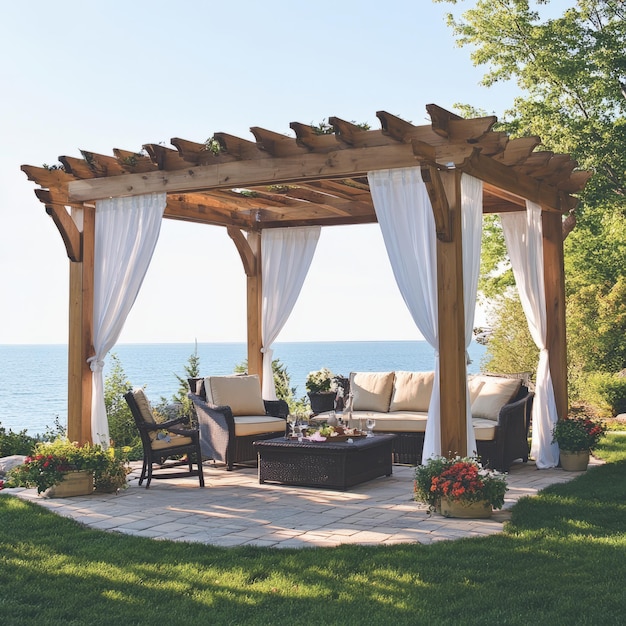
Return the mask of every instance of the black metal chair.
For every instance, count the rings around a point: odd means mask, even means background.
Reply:
[[[180,426],[187,418],[183,417],[163,422],[156,421],[148,400],[142,388],[126,393],[124,397],[130,409],[140,434],[143,448],[143,463],[139,485],[147,478],[146,489],[149,488],[152,478],[159,479],[177,478],[187,476],[199,476],[200,488],[205,486],[203,473],[202,458],[198,430],[184,428]],[[183,466],[188,465],[188,471],[168,471],[172,468]],[[170,459],[186,455],[186,460]],[[194,460],[198,469],[193,469]],[[153,473],[155,464],[157,473]]]

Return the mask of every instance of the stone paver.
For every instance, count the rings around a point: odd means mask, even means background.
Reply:
[[[128,488],[116,494],[54,499],[40,498],[34,489],[8,489],[0,493],[11,493],[93,528],[139,536],[209,544],[225,547],[247,545],[289,548],[337,546],[341,544],[386,545],[401,543],[431,543],[465,537],[484,536],[500,532],[510,516],[509,510],[520,497],[531,496],[551,484],[567,482],[580,474],[559,469],[537,470],[534,463],[515,463],[510,470],[504,508],[487,520],[468,520],[450,519],[428,513],[426,507],[412,500],[414,467],[394,466],[392,476],[379,478],[346,491],[336,491],[269,484],[258,485],[257,469],[248,468],[227,472],[221,467],[210,464],[205,467],[206,488],[200,489],[196,478],[153,480],[150,490],[138,486],[138,472],[131,474]],[[592,458],[591,467],[600,463]]]

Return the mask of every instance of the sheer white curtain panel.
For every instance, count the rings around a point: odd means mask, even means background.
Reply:
[[[558,445],[552,442],[552,431],[558,418],[553,384],[549,367],[549,355],[546,344],[547,330],[547,321],[544,282],[544,270],[541,207],[535,203],[526,200],[526,211],[502,214],[501,219],[505,239],[522,306],[526,316],[531,335],[540,352],[539,363],[536,376],[536,386],[532,412],[532,436],[531,455],[535,458],[536,466],[540,469],[556,467],[559,459]]]
[[[261,237],[262,278],[262,310],[263,374],[262,397],[267,400],[276,400],[276,393],[272,369],[273,351],[272,346],[290,315],[297,300],[312,261],[321,231],[320,226],[272,229],[263,229]]]
[[[435,358],[435,375],[427,422],[423,458],[440,454],[440,410],[437,282],[436,231],[431,203],[419,167],[369,171],[368,180],[377,218],[395,278],[402,296],[419,331],[434,350]]]
[[[88,360],[92,371],[92,402],[91,419],[92,441],[105,447],[109,446],[109,431],[104,399],[103,369],[105,364],[104,359],[119,337],[126,319],[134,303],[148,268],[159,236],[166,199],[166,193],[155,193],[140,196],[104,199],[96,202],[95,232],[93,336],[95,355]]]
[[[423,459],[441,455],[441,441],[437,283],[436,232],[430,200],[420,172],[417,167],[377,171],[368,173],[370,188],[378,220],[397,284],[405,302],[419,330],[435,351],[435,377],[428,415],[423,454]],[[465,343],[467,348],[471,342],[479,271],[482,227],[482,182],[464,174],[461,179],[462,207],[462,222],[465,323]],[[476,449],[468,392],[466,387],[467,402],[466,425],[467,449],[472,454]]]
[[[462,174],[461,181],[461,196],[462,242],[465,330],[465,338],[466,354],[473,337],[473,332],[480,266],[482,234],[483,185],[482,181],[466,174]],[[467,436],[467,450],[470,455],[477,453],[475,435],[472,422],[471,407],[466,378],[466,414]]]

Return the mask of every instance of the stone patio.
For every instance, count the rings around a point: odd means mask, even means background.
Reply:
[[[521,496],[531,496],[551,484],[567,482],[580,474],[559,469],[537,470],[532,461],[527,464],[516,463],[511,467],[504,509],[487,520],[459,520],[428,513],[426,507],[412,500],[414,467],[394,466],[392,476],[376,479],[346,491],[336,491],[258,483],[257,470],[253,468],[226,472],[222,466],[205,465],[206,489],[200,489],[196,478],[153,480],[150,489],[139,487],[137,469],[130,475],[129,488],[116,494],[53,499],[39,497],[34,489],[6,489],[0,493],[11,493],[93,528],[151,538],[203,543],[218,546],[252,545],[284,548],[329,547],[345,544],[387,545],[401,543],[429,543],[466,537],[484,536],[500,532],[510,516],[510,509]],[[591,466],[601,463],[592,457]]]

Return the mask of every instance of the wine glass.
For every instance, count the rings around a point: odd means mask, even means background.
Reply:
[[[287,417],[288,431],[286,435],[286,439],[288,439],[292,436],[295,436],[296,425],[297,417],[294,415],[290,413]]]
[[[371,414],[368,414],[367,421],[366,420],[367,432],[367,437],[373,437],[373,430],[375,426],[376,422],[374,418]]]
[[[303,432],[307,429],[307,425],[300,420],[299,419],[296,423],[296,427],[298,443],[303,441]]]

